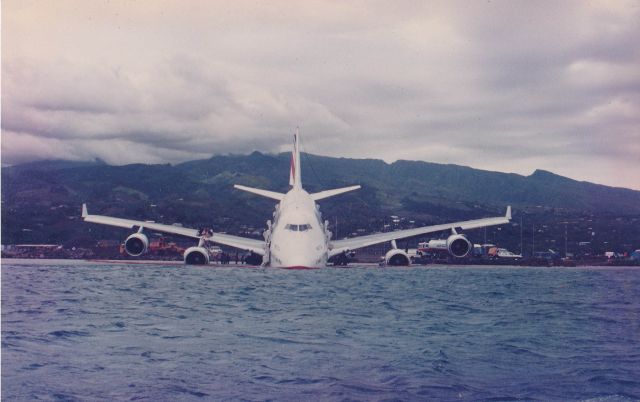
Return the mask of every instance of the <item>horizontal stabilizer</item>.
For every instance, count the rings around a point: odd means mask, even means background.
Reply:
[[[234,188],[244,191],[259,195],[264,197],[269,198],[280,201],[284,198],[284,194],[276,192],[260,189],[245,186],[239,185],[234,185]]]
[[[351,191],[356,190],[362,187],[359,185],[355,185],[353,186],[323,191],[311,194],[312,199],[315,201],[331,197]]]

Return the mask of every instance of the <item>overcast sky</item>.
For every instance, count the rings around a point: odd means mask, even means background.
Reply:
[[[540,168],[576,179],[640,190],[640,1],[522,1],[399,2],[227,1],[215,2],[185,1],[51,1],[3,0],[2,5],[2,161],[4,165],[42,159],[104,160],[115,165],[135,162],[172,163],[230,153],[288,151],[295,126],[300,126],[303,151],[320,155],[383,159],[388,162],[400,159],[449,163],[527,175]]]

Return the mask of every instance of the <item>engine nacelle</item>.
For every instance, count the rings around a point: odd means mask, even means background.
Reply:
[[[192,265],[208,265],[210,260],[209,256],[209,252],[206,248],[202,247],[194,247],[187,248],[184,253],[184,260],[185,264]]]
[[[448,251],[451,255],[455,257],[460,258],[464,257],[468,255],[472,249],[472,245],[469,241],[464,235],[459,234],[455,234],[448,237],[446,242]]]
[[[385,262],[387,266],[406,266],[410,265],[411,261],[409,256],[404,250],[400,249],[391,249],[386,253],[385,258]]]
[[[136,257],[141,255],[147,251],[149,244],[148,238],[145,234],[141,233],[135,233],[126,238],[124,244],[124,248],[127,253],[131,256]]]

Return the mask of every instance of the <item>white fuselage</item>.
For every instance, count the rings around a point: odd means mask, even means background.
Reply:
[[[268,239],[269,256],[268,261],[271,266],[293,268],[313,268],[325,266],[328,256],[329,236],[323,224],[318,206],[308,193],[304,189],[294,186],[284,197],[276,207],[274,214],[274,219]]]

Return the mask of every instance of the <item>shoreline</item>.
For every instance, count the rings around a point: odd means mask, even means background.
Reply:
[[[605,265],[591,264],[577,264],[574,266],[565,266],[557,265],[553,266],[541,265],[520,265],[498,264],[462,264],[458,263],[454,264],[441,263],[421,264],[413,264],[409,266],[392,266],[394,267],[381,266],[376,263],[355,262],[345,266],[326,266],[330,268],[343,269],[369,267],[391,269],[439,267],[457,268],[455,267],[502,268],[556,268],[560,269],[583,268],[640,268],[638,265],[619,265],[609,264]],[[0,265],[5,265],[6,263],[18,265],[42,265],[46,263],[53,263],[69,265],[81,265],[86,264],[97,265],[101,264],[124,265],[142,265],[186,266],[183,261],[153,260],[95,259],[23,258],[8,258],[4,257],[0,259]],[[253,265],[237,264],[233,261],[227,264],[211,263],[205,266],[219,268],[247,268],[254,269],[263,267]]]

